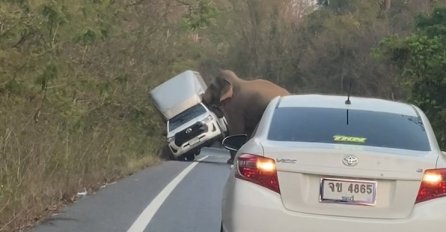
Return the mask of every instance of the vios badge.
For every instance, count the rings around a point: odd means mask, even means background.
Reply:
[[[192,128],[187,128],[189,129],[186,129],[185,133],[188,134],[190,134],[192,132]]]
[[[353,155],[346,155],[343,159],[343,164],[347,166],[356,166],[358,164],[359,160],[358,158]]]

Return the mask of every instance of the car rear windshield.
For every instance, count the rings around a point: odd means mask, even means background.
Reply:
[[[170,131],[174,130],[180,126],[196,117],[205,113],[206,113],[206,109],[200,104],[198,104],[186,110],[169,120],[169,131]]]
[[[372,146],[392,148],[425,151],[429,151],[430,147],[423,123],[419,117],[372,111],[325,108],[285,107],[281,108],[277,108],[273,116],[270,129],[268,135],[268,140],[281,141],[297,141],[302,142],[335,143],[352,144]]]

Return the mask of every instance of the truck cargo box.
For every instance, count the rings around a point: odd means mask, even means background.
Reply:
[[[187,109],[201,102],[201,95],[206,91],[207,87],[201,76],[198,72],[188,70],[172,78],[153,89],[150,94],[156,108],[162,113],[166,120],[170,119]]]

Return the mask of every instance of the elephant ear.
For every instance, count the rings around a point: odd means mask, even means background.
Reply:
[[[233,95],[233,88],[231,83],[227,80],[223,78],[222,78],[218,81],[221,83],[219,83],[221,87],[220,94],[220,102],[222,102],[226,100],[231,98]]]

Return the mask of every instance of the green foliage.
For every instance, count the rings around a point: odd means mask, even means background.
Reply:
[[[188,39],[188,32],[180,31],[182,18],[169,22],[164,21],[163,17],[172,9],[162,9],[163,1],[142,1],[134,6],[127,1],[102,1],[80,0],[66,1],[46,0],[0,1],[0,100],[0,176],[0,230],[12,230],[34,215],[41,215],[45,208],[62,200],[68,200],[78,191],[135,171],[157,160],[157,152],[162,144],[161,131],[166,129],[163,122],[148,100],[147,92],[158,83],[162,82],[178,71],[172,68],[180,63],[188,61],[187,69],[196,64],[195,57],[177,57],[179,49],[195,42]],[[167,38],[166,31],[174,31]]]
[[[433,10],[432,15],[428,17],[424,16],[418,17],[417,24],[417,30],[411,35],[404,38],[394,37],[390,37],[383,41],[380,46],[380,51],[382,55],[396,64],[400,69],[410,91],[410,101],[422,108],[430,119],[442,149],[446,148],[446,77],[443,72],[446,68],[446,8],[438,8]]]
[[[295,43],[298,45],[294,52],[299,55],[295,61],[301,80],[295,88],[299,91],[313,91],[338,94],[345,94],[352,82],[352,94],[388,98],[392,99],[404,97],[404,92],[398,90],[399,85],[391,71],[383,64],[375,60],[370,55],[370,49],[389,32],[389,26],[391,22],[384,18],[379,18],[380,7],[378,3],[373,1],[330,1],[330,4],[308,15],[300,25],[297,31],[299,35]]]
[[[50,1],[47,3],[42,5],[41,8],[41,13],[46,19],[48,23],[48,26],[51,28],[64,23],[66,22],[66,18],[64,14],[61,6],[59,2],[52,0],[54,1]]]
[[[397,0],[387,1],[333,0],[314,11],[303,9],[305,2],[296,8],[291,1],[263,1],[244,0],[231,2],[231,6],[218,17],[217,26],[221,35],[229,35],[234,38],[228,41],[226,36],[216,42],[226,48],[227,55],[221,58],[223,66],[230,67],[243,77],[262,76],[285,86],[292,92],[315,92],[345,94],[352,82],[352,95],[379,97],[405,101],[409,100],[422,107],[428,115],[444,149],[444,134],[446,130],[444,126],[445,91],[443,83],[444,55],[446,41],[439,34],[445,33],[442,25],[443,15],[437,10],[432,11],[433,2],[418,0],[411,1]],[[385,51],[373,48],[381,42],[392,48]],[[417,32],[415,37],[411,36],[404,40],[416,27],[424,33]],[[393,58],[393,63],[376,58],[380,56]],[[420,17],[416,20],[416,16],[422,13],[427,14],[432,13],[432,17]],[[290,7],[292,12],[300,12],[306,16],[302,18],[300,14],[289,13]],[[403,68],[402,73],[397,67]]]
[[[41,90],[46,90],[48,86],[48,82],[52,80],[57,78],[57,66],[54,64],[49,63],[45,68],[42,74],[38,77],[37,82],[41,87]]]
[[[179,72],[200,67],[210,70],[222,67],[231,69],[244,78],[264,77],[285,86],[292,92],[317,92],[343,94],[351,80],[354,94],[404,100],[409,93],[411,101],[421,106],[427,113],[442,144],[444,144],[445,101],[444,78],[440,75],[445,68],[445,40],[444,13],[440,8],[431,15],[414,20],[416,14],[432,12],[425,0],[392,0],[392,7],[384,13],[378,1],[347,0],[330,0],[328,4],[318,7],[311,5],[312,1],[270,0],[4,0],[0,4],[0,130],[0,231],[8,221],[6,230],[15,228],[30,215],[40,214],[47,206],[69,198],[77,191],[134,171],[157,159],[156,153],[164,143],[162,135],[165,125],[148,99],[148,91]],[[391,58],[393,66],[374,57]],[[381,48],[370,52],[384,37],[393,35],[381,42]],[[418,31],[408,36],[416,26]]]
[[[183,22],[185,23],[186,27],[193,31],[196,31],[200,29],[203,29],[211,25],[217,15],[217,10],[214,4],[211,0],[194,0],[190,1],[177,1],[187,6],[187,14],[183,18]]]

